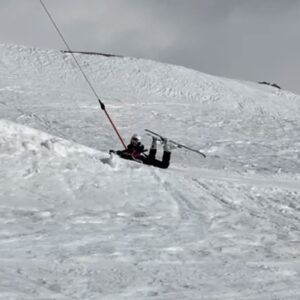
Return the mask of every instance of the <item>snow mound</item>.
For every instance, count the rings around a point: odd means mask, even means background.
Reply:
[[[0,196],[7,201],[11,201],[15,205],[28,207],[29,203],[34,203],[43,205],[41,199],[41,193],[53,200],[54,206],[58,199],[65,198],[66,192],[71,189],[76,189],[82,184],[81,180],[72,184],[72,178],[79,176],[86,176],[86,180],[90,179],[90,174],[105,178],[118,169],[118,163],[108,159],[108,154],[103,153],[88,147],[71,142],[23,125],[17,124],[0,118],[0,148],[1,168],[0,172],[1,176],[1,191]],[[78,197],[77,201],[81,201],[81,197]],[[23,200],[24,196],[26,199],[25,203]],[[104,165],[102,161],[106,162]]]
[[[29,127],[6,120],[0,118],[0,142],[2,155],[4,153],[12,155],[19,155],[25,152],[35,155],[44,155],[51,152],[51,155],[54,155],[62,157],[68,157],[75,154],[79,157],[82,156],[87,156],[94,157],[99,156],[100,152],[88,147],[71,142],[66,140],[46,133]]]

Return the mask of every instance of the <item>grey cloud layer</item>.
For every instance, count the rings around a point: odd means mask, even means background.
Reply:
[[[73,49],[105,52],[153,59],[186,66],[213,74],[257,81],[262,80],[273,81],[299,93],[298,80],[300,73],[300,35],[299,30],[300,0],[255,0],[249,1],[243,0],[111,0],[44,0],[60,26]],[[50,48],[64,48],[37,0],[0,0],[0,42],[22,44]]]

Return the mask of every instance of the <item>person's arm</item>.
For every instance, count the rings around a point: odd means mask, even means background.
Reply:
[[[144,153],[149,150],[144,148],[146,147],[145,146],[141,144],[141,145],[138,146],[137,151],[137,152],[142,153]]]
[[[128,146],[127,144],[127,148],[123,150],[120,150],[116,151],[116,155],[117,154],[121,157],[126,158],[130,158],[131,156],[132,150],[133,150],[131,145],[129,144]]]

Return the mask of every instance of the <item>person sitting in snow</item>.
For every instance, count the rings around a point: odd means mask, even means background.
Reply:
[[[144,154],[148,151],[141,142],[141,137],[135,133],[131,138],[130,143],[125,150],[114,151],[112,150],[109,152],[115,153],[122,158],[137,161],[147,165],[151,165],[157,167],[165,169],[169,167],[171,156],[171,152],[172,148],[167,139],[161,140],[164,146],[164,150],[162,160],[156,160],[157,146],[158,138],[152,136],[152,142],[149,154]]]

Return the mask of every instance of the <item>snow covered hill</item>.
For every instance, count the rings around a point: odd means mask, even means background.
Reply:
[[[0,299],[246,299],[300,299],[300,196],[299,172],[300,162],[300,97],[289,92],[258,84],[215,77],[181,67],[132,58],[110,57],[75,54],[126,140],[135,132],[143,134],[143,129],[148,128],[202,150],[208,155],[207,160],[183,150],[173,150],[171,169],[161,170],[114,158],[110,161],[107,149],[122,148],[93,95],[79,73],[70,55],[54,50],[44,50],[0,44]],[[145,135],[144,143],[150,143],[150,138]]]

